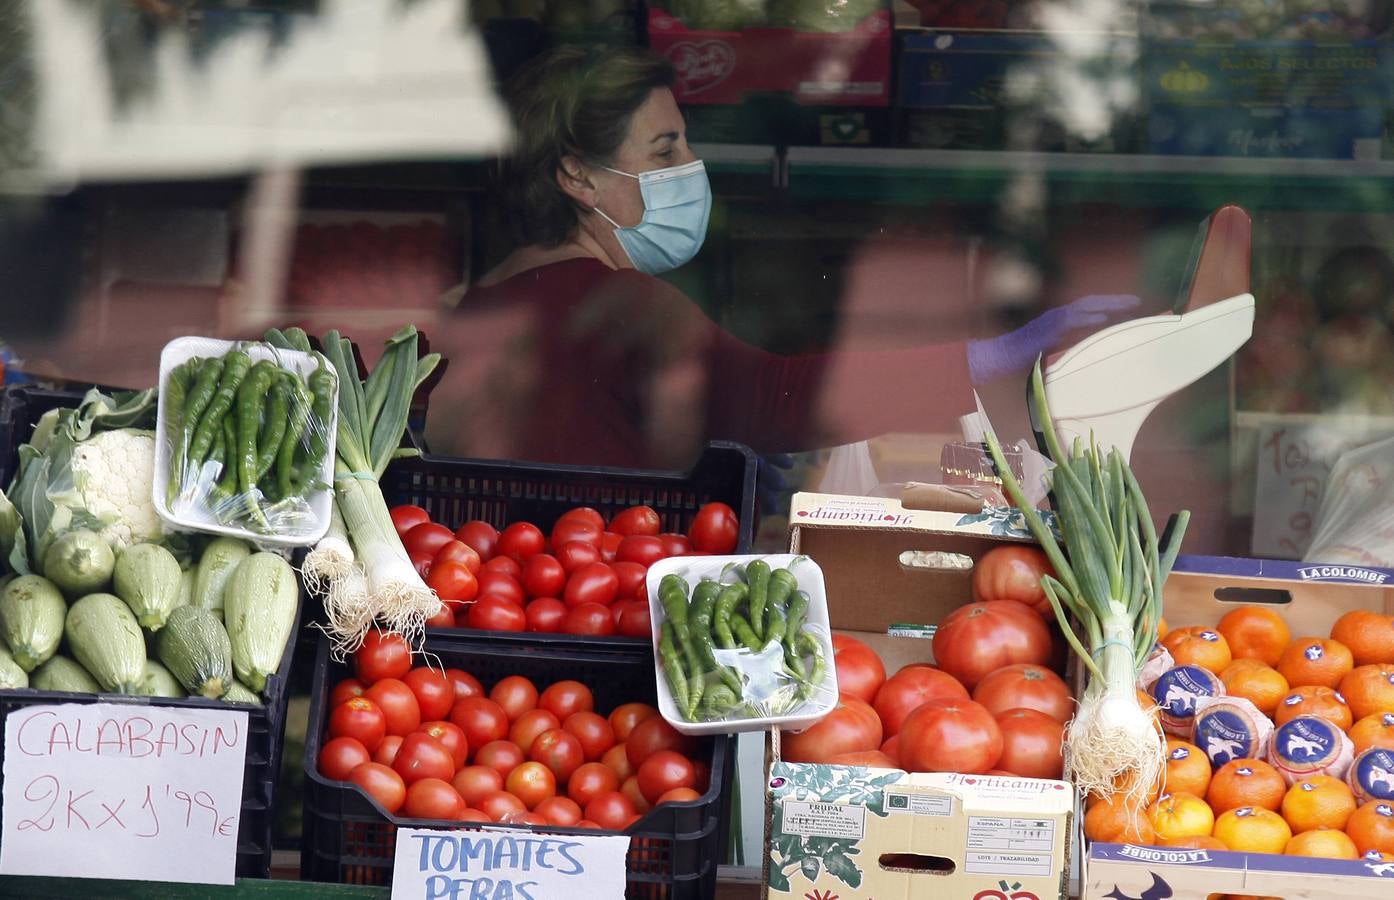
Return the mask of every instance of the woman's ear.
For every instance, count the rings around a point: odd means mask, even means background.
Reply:
[[[556,171],[557,184],[564,193],[585,209],[593,209],[598,203],[598,192],[585,165],[573,155],[567,155],[562,157]]]

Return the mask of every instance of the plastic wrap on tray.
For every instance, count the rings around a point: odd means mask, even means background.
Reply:
[[[285,545],[313,543],[326,531],[330,513],[338,389],[335,371],[321,355],[282,350],[260,342],[230,342],[199,338],[182,338],[168,345],[162,359],[160,411],[156,467],[156,507],[175,526],[248,537],[259,542]]]

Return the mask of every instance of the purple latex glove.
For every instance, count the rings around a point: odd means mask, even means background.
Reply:
[[[978,385],[1027,370],[1039,356],[1067,346],[1066,338],[1081,339],[1083,330],[1094,331],[1103,326],[1132,317],[1130,313],[1140,305],[1139,297],[1129,295],[1089,295],[1049,310],[1014,331],[989,339],[970,341],[967,348],[968,362],[972,384]]]

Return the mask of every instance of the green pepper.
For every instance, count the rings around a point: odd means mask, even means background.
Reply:
[[[193,436],[187,459],[187,465],[197,467],[206,456],[223,419],[231,410],[241,384],[252,367],[250,356],[241,350],[232,350],[224,357],[221,376],[218,382],[216,391],[199,420],[197,429]],[[190,397],[191,403],[197,398]]]
[[[295,489],[293,483],[295,454],[304,434],[305,427],[310,415],[312,400],[307,387],[297,374],[288,379],[290,390],[289,404],[290,408],[288,428],[277,453],[275,464],[276,472],[276,488],[278,496],[283,499],[292,495]]]
[[[308,377],[308,386],[312,397],[311,414],[306,426],[309,435],[308,450],[306,457],[293,480],[295,490],[302,493],[308,492],[320,475],[327,454],[329,430],[333,421],[334,390],[336,383],[334,373],[321,356],[318,368]]]
[[[263,527],[267,525],[256,491],[257,480],[256,475],[258,461],[257,442],[260,419],[270,385],[276,376],[277,368],[274,363],[264,360],[257,363],[243,380],[237,393],[236,428],[237,435],[236,454],[229,457],[238,470],[238,489],[247,512],[256,526]]]
[[[221,476],[212,489],[212,496],[216,505],[221,506],[235,496],[237,485],[237,467],[228,461],[223,464]],[[220,429],[220,440],[224,447],[234,447],[236,443],[236,435],[235,428],[232,418],[228,417],[223,420]],[[215,515],[222,520],[223,516],[217,516],[217,510],[215,506]]]
[[[737,582],[723,586],[718,597],[713,622],[713,631],[717,644],[723,649],[734,649],[736,645],[731,631],[729,619],[737,607],[748,595],[748,587],[742,582]]]
[[[732,633],[747,649],[754,653],[760,652],[764,645],[761,639],[755,632],[751,624],[739,613],[733,613],[729,619]]]
[[[290,391],[289,380],[292,376],[288,373],[280,372],[275,375],[269,392],[266,410],[258,436],[256,462],[256,482],[260,483],[270,470],[276,459],[288,429],[288,407]]]
[[[712,622],[718,597],[722,587],[717,581],[703,580],[693,590],[689,617],[690,633],[695,651],[701,663],[703,672],[716,672],[724,683],[737,693],[741,692],[741,683],[738,676],[729,668],[721,665],[715,660]]]
[[[191,358],[173,369],[166,380],[161,397],[166,419],[165,435],[170,441],[171,449],[170,476],[167,491],[167,503],[172,505],[182,489],[183,476],[182,469],[187,448],[188,434],[185,427],[185,408],[194,375],[201,361],[197,358]]]
[[[699,710],[700,718],[708,720],[721,718],[740,705],[741,701],[739,693],[732,690],[724,684],[716,684],[708,693]]]
[[[687,680],[684,674],[674,642],[674,632],[670,622],[664,621],[661,625],[661,633],[659,647],[659,659],[676,706],[687,717],[689,705],[689,696]]]
[[[757,559],[748,564],[746,568],[746,578],[749,585],[749,619],[752,629],[758,634],[763,634],[766,599],[771,573],[768,563]]]
[[[821,643],[812,635],[806,632],[800,632],[797,641],[799,654],[807,653],[813,657],[813,668],[811,674],[804,680],[804,686],[800,692],[805,699],[821,686],[825,676],[826,668],[826,660]]]

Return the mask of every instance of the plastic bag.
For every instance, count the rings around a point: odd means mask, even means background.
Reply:
[[[1328,476],[1311,542],[1303,558],[1304,562],[1384,567],[1394,567],[1394,436],[1341,453]]]
[[[853,443],[836,447],[831,450],[829,460],[818,488],[820,493],[862,496],[870,496],[879,484],[867,440]]]
[[[161,360],[161,389],[156,480],[161,486],[161,514],[177,525],[280,543],[309,543],[322,534],[328,522],[332,485],[338,385],[334,369],[321,355],[282,350],[260,342],[231,343],[202,338],[182,338],[167,346]]]

